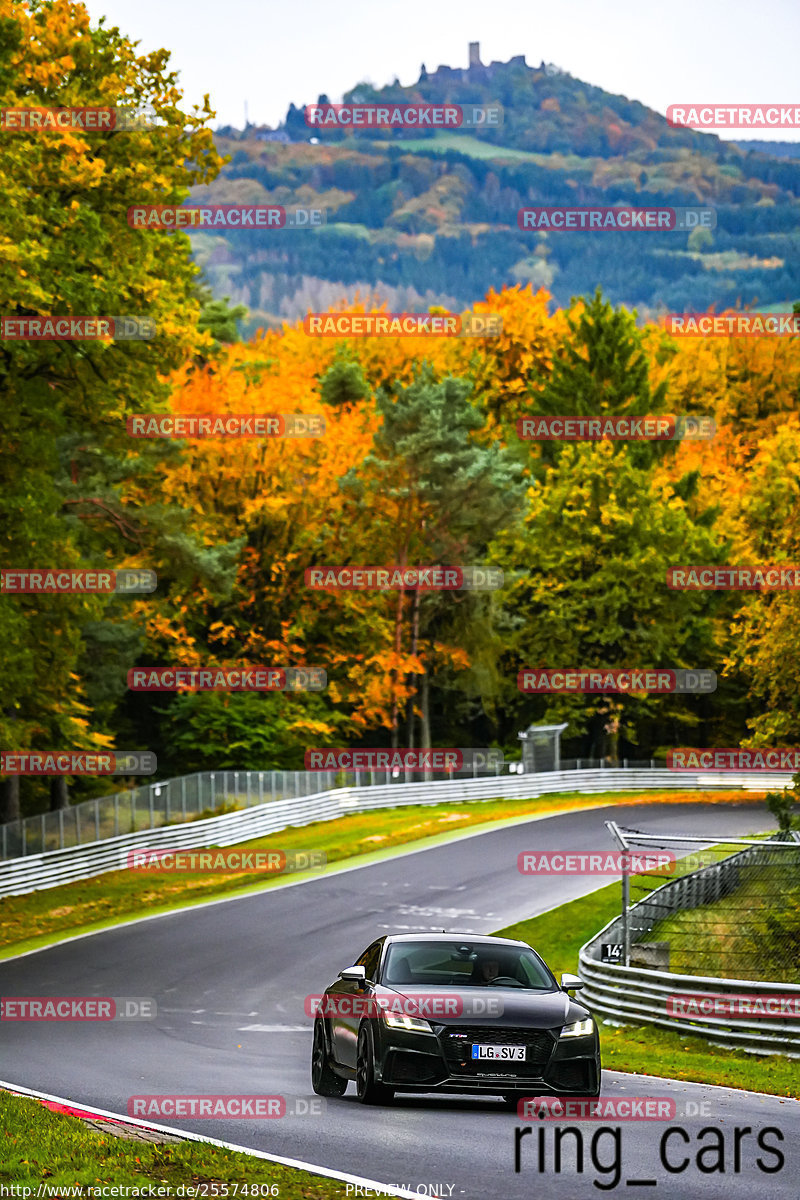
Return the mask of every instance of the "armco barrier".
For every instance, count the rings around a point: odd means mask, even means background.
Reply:
[[[127,852],[133,848],[165,847],[183,849],[232,845],[289,828],[334,819],[350,812],[410,805],[490,800],[496,798],[521,799],[568,791],[587,793],[651,789],[728,789],[746,786],[764,789],[783,787],[792,777],[787,773],[743,774],[607,768],[603,769],[544,772],[478,779],[351,787],[266,803],[199,821],[136,832],[85,845],[0,862],[0,896],[19,895],[127,867]]]
[[[800,985],[672,974],[654,970],[606,964],[585,954],[590,942],[580,952],[578,973],[586,985],[579,997],[596,1015],[626,1024],[647,1024],[687,1033],[698,1033],[714,1042],[756,1053],[781,1055],[800,1058],[800,1018],[758,1018],[706,1017],[690,1020],[666,1015],[667,997],[677,993],[690,993],[694,996],[729,994],[756,996],[789,995],[800,997]],[[612,941],[610,925],[598,937]]]
[[[626,1024],[649,1024],[673,1030],[698,1033],[712,1041],[755,1053],[800,1057],[800,1016],[768,1018],[755,1017],[707,1016],[691,1019],[667,1015],[667,998],[672,995],[689,993],[698,998],[732,994],[751,997],[790,996],[800,1001],[800,985],[680,974],[647,968],[602,962],[602,943],[622,943],[624,936],[622,916],[615,918],[580,949],[578,973],[586,985],[580,997],[597,1016]],[[792,854],[797,844],[790,840],[785,851],[754,847],[662,886],[628,910],[632,941],[651,931],[655,923],[679,910],[711,903],[735,889],[742,866],[755,858],[775,854]]]

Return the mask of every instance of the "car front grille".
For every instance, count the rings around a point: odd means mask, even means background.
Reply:
[[[452,1075],[484,1076],[489,1075],[524,1077],[537,1077],[541,1075],[550,1058],[557,1039],[557,1031],[536,1029],[457,1026],[441,1028],[438,1032],[439,1041],[448,1069]],[[505,1060],[471,1059],[472,1044],[526,1046],[525,1061]]]

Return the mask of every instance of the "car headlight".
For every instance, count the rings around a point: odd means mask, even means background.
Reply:
[[[386,1012],[383,1016],[386,1025],[392,1028],[404,1029],[410,1031],[429,1033],[432,1034],[433,1030],[427,1020],[402,1014]]]
[[[568,1037],[575,1037],[588,1036],[592,1034],[594,1029],[594,1023],[592,1018],[575,1022],[563,1028],[560,1036],[563,1038]]]

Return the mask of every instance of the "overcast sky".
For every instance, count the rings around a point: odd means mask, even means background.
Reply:
[[[524,54],[530,66],[551,61],[580,79],[641,102],[663,114],[669,104],[684,102],[799,103],[800,0],[557,0],[545,5],[529,0],[401,0],[280,0],[137,0],[88,0],[87,7],[95,22],[102,14],[145,49],[169,48],[189,106],[209,91],[219,124],[243,125],[246,101],[251,122],[275,125],[284,119],[290,100],[299,105],[314,102],[323,91],[334,103],[357,82],[390,83],[396,76],[404,86],[416,81],[422,61],[430,72],[440,64],[466,67],[469,41],[480,41],[482,62]],[[723,138],[753,137],[800,141],[800,129],[778,132],[718,131]]]

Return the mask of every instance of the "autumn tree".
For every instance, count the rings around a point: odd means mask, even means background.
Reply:
[[[379,561],[401,566],[449,563],[469,565],[479,563],[495,533],[513,523],[524,493],[520,467],[498,440],[485,445],[476,436],[484,427],[484,417],[473,401],[471,381],[452,377],[437,380],[431,367],[423,364],[411,385],[380,389],[376,399],[381,422],[374,439],[374,450],[365,461],[363,474],[350,473],[343,484],[351,493],[359,510],[354,524],[363,528],[366,514],[371,514],[370,535],[384,551]],[[406,646],[418,664],[412,673],[422,677],[421,745],[430,746],[428,689],[431,663],[439,656],[443,665],[466,667],[469,661],[469,637],[458,660],[446,649],[453,608],[463,606],[475,614],[486,602],[476,594],[425,594],[416,588],[410,595],[399,589],[395,603],[394,646],[397,655]],[[394,697],[390,714],[393,745],[399,740],[400,702]],[[413,707],[408,709],[408,744],[414,745]],[[410,625],[407,640],[404,636],[406,620]],[[417,686],[413,676],[405,685]]]
[[[682,562],[715,561],[723,550],[709,530],[714,514],[696,503],[697,478],[689,473],[668,481],[655,478],[653,471],[665,448],[652,443],[603,442],[530,444],[530,509],[521,535],[501,534],[497,559],[513,580],[506,594],[500,625],[516,655],[507,653],[507,706],[512,713],[530,712],[532,702],[515,695],[517,669],[526,666],[709,666],[709,655],[717,661],[710,599],[666,591],[666,567]],[[646,343],[631,313],[614,310],[598,291],[590,301],[577,301],[566,315],[567,328],[553,356],[550,372],[536,400],[536,411],[561,415],[630,416],[663,411],[668,388],[666,378],[653,385]],[[572,737],[588,732],[596,745],[606,744],[616,758],[621,735],[638,742],[637,725],[670,711],[678,723],[691,724],[699,718],[688,709],[661,701],[630,700],[613,697],[540,699],[545,720],[570,719]]]
[[[189,116],[181,111],[175,73],[168,71],[166,50],[140,56],[119,30],[91,26],[85,7],[70,0],[41,4],[0,0],[0,107],[5,108],[99,106],[155,110],[159,124],[143,130],[103,132],[79,128],[5,131],[0,142],[4,221],[0,236],[0,306],[5,316],[64,315],[132,315],[152,318],[158,334],[150,341],[5,341],[0,352],[0,452],[5,486],[0,506],[0,562],[5,566],[161,565],[151,539],[126,503],[125,478],[148,469],[133,450],[125,428],[126,415],[163,406],[167,392],[163,379],[197,344],[196,270],[190,262],[188,237],[132,230],[125,219],[129,205],[182,202],[193,184],[213,177],[221,165],[206,124],[213,115],[207,103]],[[2,595],[0,599],[0,637],[10,656],[0,712],[0,739],[7,748],[107,745],[111,737],[95,728],[79,669],[85,625],[100,618],[105,603],[98,598]],[[17,805],[15,785],[5,781],[5,816],[13,816]]]
[[[737,597],[739,607],[732,624],[727,669],[741,673],[747,681],[750,699],[749,744],[767,746],[796,745],[800,739],[800,655],[798,651],[798,629],[800,625],[800,593],[793,589],[745,593]],[[749,484],[741,499],[743,537],[737,558],[744,565],[786,564],[795,567],[800,563],[800,425],[796,419],[780,427],[773,436],[764,440],[750,465]]]
[[[541,483],[531,488],[530,508],[521,537],[500,536],[495,557],[509,574],[505,657],[510,698],[516,689],[517,672],[524,667],[685,667],[712,668],[719,664],[709,597],[706,593],[668,591],[666,584],[667,567],[684,562],[713,562],[720,552],[710,531],[692,521],[685,503],[671,487],[653,487],[646,468],[634,466],[607,444],[565,446],[556,466],[548,468]],[[551,695],[508,702],[517,713],[532,713],[547,722],[568,720],[570,738],[588,734],[590,745],[616,759],[621,735],[631,744],[641,743],[641,724],[670,721],[677,732],[698,725],[698,714],[681,699],[663,696],[648,699],[614,696]]]
[[[354,596],[339,599],[306,587],[305,569],[318,563],[341,561],[350,534],[339,491],[339,479],[369,452],[374,425],[371,407],[324,408],[325,434],[319,437],[248,439],[187,439],[164,471],[163,497],[180,511],[192,510],[194,534],[206,545],[236,546],[235,585],[227,595],[196,574],[169,578],[166,590],[146,606],[146,643],[139,660],[184,665],[316,665],[328,671],[329,687],[323,694],[138,696],[129,698],[126,708],[136,729],[153,733],[171,769],[178,770],[185,759],[256,766],[297,765],[304,745],[325,744],[381,717],[383,699],[371,678],[383,654],[377,601],[365,611]],[[249,344],[232,344],[210,365],[188,364],[173,376],[172,409],[176,412],[279,414],[322,412],[315,390],[326,369],[306,339],[296,343],[290,331],[283,339],[270,334]]]

